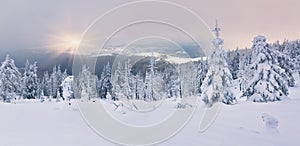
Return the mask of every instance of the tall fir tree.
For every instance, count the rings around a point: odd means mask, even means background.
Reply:
[[[238,77],[240,66],[240,54],[238,50],[239,49],[236,49],[234,55],[231,65],[231,71],[233,80],[237,79]]]
[[[41,87],[43,91],[44,96],[48,96],[48,98],[51,94],[51,82],[50,77],[48,72],[47,70],[44,74],[42,81],[42,83]]]
[[[132,69],[131,61],[129,59],[125,62],[124,67],[124,79],[123,77],[124,81],[122,91],[123,95],[128,99],[132,99],[132,85],[131,87],[132,80],[131,67]]]
[[[118,61],[117,67],[112,78],[113,90],[113,91],[115,94],[116,98],[121,96],[122,95],[122,91],[124,80],[124,70],[122,64],[119,62]]]
[[[166,95],[166,92],[163,90],[165,89],[164,82],[162,76],[163,75],[158,74],[156,64],[155,58],[152,52],[152,56],[150,58],[150,63],[146,72],[145,79],[145,84],[144,88],[145,93],[144,100],[147,101],[155,101],[163,99]]]
[[[295,64],[291,58],[287,55],[283,53],[273,49],[272,51],[274,51],[277,58],[276,59],[278,66],[282,68],[284,71],[284,73],[281,73],[281,75],[287,82],[289,87],[294,87],[295,85],[295,80],[293,76],[293,70],[294,70],[296,65]]]
[[[197,94],[201,95],[202,92],[201,87],[208,71],[208,63],[207,59],[203,60],[202,58],[198,65],[197,71],[197,75],[196,78],[197,82],[196,86]]]
[[[148,70],[146,71],[145,80],[145,101],[152,101],[156,99],[155,95],[154,92],[155,94],[154,88],[155,84],[154,81],[153,81],[156,74],[155,70],[156,68],[155,63],[155,59],[156,59],[153,54],[152,52],[152,55],[150,59],[150,63],[148,67]]]
[[[89,69],[85,64],[82,68],[82,72],[79,74],[78,79],[79,89],[76,90],[79,90],[80,97],[82,101],[88,101],[92,99],[97,97],[96,85],[96,81],[98,80],[97,76],[93,75],[92,74],[89,70]]]
[[[53,67],[53,70],[50,76],[50,90],[51,88],[50,93],[50,97],[55,98],[57,97],[57,93],[59,85],[58,80],[57,68],[56,65]]]
[[[223,40],[219,37],[220,27],[219,29],[216,23],[216,27],[214,30],[216,34],[216,38],[213,40],[214,50],[212,54],[209,59],[209,69],[205,79],[204,80],[202,87],[201,87],[203,91],[202,95],[204,103],[208,106],[210,107],[215,103],[220,101],[226,104],[236,104],[236,99],[233,93],[230,92],[229,86],[231,82],[232,78],[232,76],[228,67],[227,63],[225,59],[225,52],[223,49]]]
[[[111,81],[111,68],[109,62],[108,62],[106,66],[105,66],[101,75],[101,84],[99,93],[100,97],[100,98],[104,99],[108,99],[109,98],[113,100],[117,100],[116,99],[115,95],[113,91],[113,87]],[[107,96],[109,93],[110,97]]]
[[[19,95],[21,91],[22,86],[21,83],[21,74],[16,66],[15,67],[14,60],[9,57],[9,55],[7,55],[5,60],[3,61],[1,66],[0,69],[0,94],[2,101],[7,102],[11,102],[18,97],[16,96]]]
[[[195,66],[192,62],[187,62],[189,63],[181,64],[177,65],[176,69],[179,75],[180,81],[180,98],[191,96],[195,94],[197,90],[197,70]]]
[[[22,93],[23,98],[29,99],[33,99],[37,98],[38,94],[39,84],[39,82],[37,74],[37,63],[35,62],[32,64],[30,64],[28,60],[26,61],[25,70],[22,79],[23,86]]]
[[[145,88],[144,79],[140,73],[139,74],[138,73],[136,77],[137,79],[136,83],[137,89],[136,88],[137,92],[136,90],[137,94],[136,92],[137,95],[137,99],[144,100],[146,98],[145,95]]]
[[[283,75],[286,81],[287,80],[288,82],[288,86],[290,87],[294,87],[295,85],[295,80],[293,76],[293,72],[298,71],[296,70],[300,69],[300,42],[299,40],[291,41],[285,40],[282,45],[278,41],[272,44],[272,46],[277,52],[277,57],[278,63],[281,68],[285,70],[285,72],[286,76]]]
[[[176,69],[172,67],[169,67],[164,70],[163,80],[165,81],[165,82],[167,94],[168,98],[175,98],[180,97],[180,84],[181,84],[180,80],[179,75],[176,71]]]

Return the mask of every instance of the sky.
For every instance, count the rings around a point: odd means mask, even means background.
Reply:
[[[90,25],[100,16],[109,10],[122,4],[133,1],[125,0],[88,0],[84,1],[72,0],[50,0],[46,1],[34,0],[28,0],[24,1],[16,0],[1,0],[0,11],[0,50],[23,49],[42,49],[46,51],[50,49],[54,49],[58,50],[75,45]],[[215,24],[215,19],[218,19],[221,30],[221,37],[225,40],[224,49],[230,49],[251,47],[253,37],[257,35],[263,35],[267,37],[269,44],[279,39],[281,42],[285,39],[293,40],[300,37],[300,21],[299,17],[300,11],[298,7],[300,4],[300,0],[183,0],[168,0],[171,2],[181,5],[193,11],[202,18],[202,19],[212,30]],[[117,39],[125,40],[126,35]],[[193,29],[197,30],[197,26]],[[141,33],[141,31],[134,33]]]

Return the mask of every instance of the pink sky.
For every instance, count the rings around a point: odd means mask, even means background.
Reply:
[[[221,35],[225,42],[225,48],[230,48],[230,49],[238,47],[242,48],[247,47],[251,47],[252,43],[251,42],[254,36],[259,35],[263,35],[267,37],[269,44],[277,40],[283,41],[285,39],[293,40],[299,38],[300,38],[300,0],[183,0],[185,1],[177,0],[172,1],[183,5],[189,8],[194,11],[203,18],[210,27],[214,27],[214,19],[219,19],[220,26],[222,30]]]
[[[53,36],[60,35],[73,35],[77,37],[81,35],[93,21],[107,11],[121,4],[128,2],[128,0],[91,0],[87,1],[59,0],[48,1],[30,0],[24,2],[17,0],[2,0],[0,7],[0,49],[7,48],[5,49],[32,48],[42,48],[50,44]],[[234,49],[238,46],[240,48],[251,47],[253,37],[257,35],[265,35],[270,43],[278,40],[282,41],[286,39],[292,40],[300,38],[300,0],[168,0],[181,5],[190,9],[199,15],[208,25],[212,29],[215,23],[215,19],[218,19],[221,29],[221,36],[225,42],[225,49]]]

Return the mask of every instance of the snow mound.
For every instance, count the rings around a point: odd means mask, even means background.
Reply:
[[[270,134],[279,134],[279,132],[277,128],[278,128],[279,122],[276,118],[268,114],[264,113],[262,115],[262,119],[265,124],[265,131],[263,132]]]

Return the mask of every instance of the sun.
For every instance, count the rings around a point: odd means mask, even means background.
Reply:
[[[58,47],[57,46],[56,50],[58,54],[66,52],[73,53],[74,53],[77,48],[78,48],[80,44],[80,40],[79,37],[78,37],[71,35],[66,35],[59,37],[59,38],[56,43]]]
[[[68,38],[68,40],[66,42],[66,48],[74,49],[78,47],[80,43],[80,40],[75,38]]]
[[[69,33],[64,33],[62,34],[51,35],[47,44],[49,45],[44,46],[51,49],[52,49],[58,54],[69,52],[70,53],[74,53],[77,48],[79,47],[80,43],[80,39],[79,35],[77,35]]]

